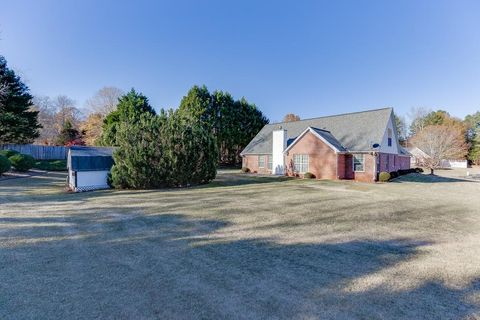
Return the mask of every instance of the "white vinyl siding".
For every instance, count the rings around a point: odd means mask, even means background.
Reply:
[[[259,155],[258,160],[258,167],[261,168],[265,168],[265,155]]]
[[[364,154],[355,154],[357,155],[353,155],[353,168],[355,172],[364,172],[364,160],[365,162]]]
[[[299,173],[304,173],[308,172],[309,168],[309,157],[308,155],[300,154],[295,154],[293,155],[293,159],[295,170]]]
[[[268,158],[268,169],[271,170],[272,170],[272,157],[273,159],[272,155],[269,155]]]

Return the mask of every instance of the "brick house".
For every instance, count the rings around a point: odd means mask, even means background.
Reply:
[[[392,108],[380,109],[288,122],[265,125],[262,129],[241,153],[243,167],[247,167],[253,172],[268,174],[303,176],[307,171],[313,174],[319,179],[348,179],[366,182],[375,182],[378,178],[378,174],[384,171],[388,172],[410,168],[410,155],[399,145]]]

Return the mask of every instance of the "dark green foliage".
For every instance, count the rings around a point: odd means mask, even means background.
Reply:
[[[394,171],[390,172],[390,179],[393,179],[398,177],[399,175],[400,177],[399,171]]]
[[[480,111],[478,111],[471,115],[467,115],[465,118],[465,122],[467,126],[467,141],[469,144],[468,160],[469,160],[475,164],[480,164]]]
[[[379,175],[379,181],[384,182],[385,182],[389,181],[391,177],[390,174],[391,173],[385,172],[381,172]]]
[[[10,157],[9,160],[16,171],[25,172],[34,167],[35,163],[35,159],[32,156],[23,154],[17,154]]]
[[[117,146],[118,144],[116,140],[116,133],[121,123],[130,123],[132,124],[137,122],[143,114],[147,113],[155,116],[155,111],[148,101],[148,98],[142,94],[136,92],[133,88],[131,91],[119,98],[117,109],[106,116],[104,120],[102,135],[97,144],[107,146]]]
[[[38,111],[31,111],[32,103],[32,95],[30,95],[28,88],[12,70],[8,68],[4,57],[0,55],[0,144],[11,143],[25,144],[30,143],[39,136],[38,130],[40,126],[37,119],[38,115]]]
[[[0,175],[10,170],[11,166],[11,163],[7,157],[3,155],[0,155]]]
[[[396,178],[400,176],[412,173],[422,173],[424,169],[420,168],[411,168],[409,169],[400,169],[397,171],[389,172],[390,176],[389,180],[392,179]]]
[[[120,122],[116,129],[115,140],[118,147],[113,155],[115,163],[111,171],[111,185],[117,188],[145,189],[167,187],[179,187],[205,183],[215,179],[218,154],[214,137],[209,129],[201,123],[171,110],[167,113],[163,111],[157,116],[149,112],[141,114],[135,123]]]
[[[306,179],[315,179],[316,177],[313,173],[307,172],[302,176]]]
[[[34,168],[47,171],[67,171],[67,167],[66,160],[37,160],[34,166]]]
[[[14,150],[6,149],[2,150],[0,150],[0,155],[2,155],[6,157],[7,158],[8,158],[14,155],[19,154],[19,152]]]
[[[242,167],[242,169],[241,169],[243,173],[249,173],[250,171],[251,170],[247,167]]]
[[[243,149],[268,121],[261,111],[257,109],[255,105],[248,103],[244,98],[236,101],[228,92],[216,91],[211,94],[205,86],[202,87],[194,86],[182,100],[178,109],[182,116],[190,118],[201,122],[212,131],[217,141],[217,146],[219,150],[219,162],[223,164],[232,164],[239,163],[240,159],[240,153]]]
[[[80,138],[80,134],[78,130],[73,127],[72,123],[68,120],[63,124],[63,127],[60,132],[55,142],[59,145],[67,145],[72,142]]]

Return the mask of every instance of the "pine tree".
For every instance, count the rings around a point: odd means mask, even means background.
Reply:
[[[181,115],[203,123],[205,127],[210,129],[217,141],[217,147],[219,151],[219,162],[226,164],[237,164],[240,160],[240,152],[268,121],[268,120],[256,106],[247,102],[245,98],[235,101],[228,92],[219,91],[215,91],[211,94],[205,86],[200,87],[194,86],[189,91],[186,96],[182,99],[178,110]]]
[[[15,73],[15,72],[7,67],[6,59],[0,55],[0,86],[1,90],[0,97],[0,143],[12,143],[23,144],[30,143],[39,136],[38,130],[41,126],[37,123],[38,111],[32,111],[31,108],[33,105],[32,101],[33,97],[29,92],[28,88]]]
[[[56,143],[59,145],[82,145],[84,144],[82,140],[81,141],[81,136],[79,132],[76,128],[74,128],[72,123],[68,120],[66,120],[57,138]]]
[[[116,109],[105,117],[102,129],[102,134],[101,138],[98,142],[98,144],[108,146],[114,146],[118,145],[116,138],[116,133],[120,124],[125,122],[134,123],[139,120],[141,115],[145,113],[149,113],[155,116],[155,111],[148,101],[148,98],[142,94],[137,92],[132,88],[131,91],[119,98],[119,102]]]

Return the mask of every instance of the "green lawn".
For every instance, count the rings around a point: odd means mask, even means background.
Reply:
[[[229,170],[220,172],[218,179],[209,185],[185,189],[133,191],[103,191],[74,194],[62,191],[66,173],[55,172],[29,178],[0,181],[0,319],[52,318],[57,319],[267,319],[479,319],[480,313],[480,183],[461,180],[451,172],[442,178],[411,174],[384,184],[303,180],[244,175]]]

